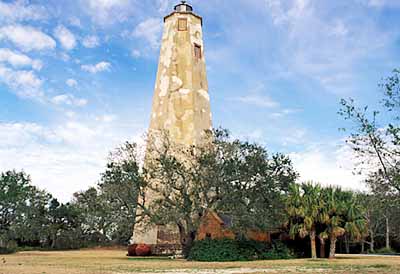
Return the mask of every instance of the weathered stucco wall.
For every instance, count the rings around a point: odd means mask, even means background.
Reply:
[[[206,73],[206,67],[202,34],[202,19],[191,13],[175,12],[165,18],[164,30],[162,39],[158,69],[154,93],[148,141],[155,142],[163,133],[167,133],[170,141],[180,145],[194,145],[201,144],[207,130],[212,130],[210,103],[210,98],[208,92],[208,85]],[[172,249],[179,245],[179,234],[175,227],[154,226],[145,228],[143,224],[138,224],[135,228],[133,239],[134,243],[143,243],[151,245],[156,253],[163,253],[162,250],[168,249],[168,244]],[[178,22],[184,18],[187,22],[186,30],[179,30]],[[146,194],[146,202],[148,203],[155,198],[153,192],[149,191]],[[147,154],[154,153],[148,149]],[[149,143],[147,147],[153,147]]]
[[[155,88],[154,94],[150,127],[149,132],[164,130],[168,132],[171,140],[178,143],[192,145],[200,143],[205,130],[211,129],[211,121],[210,100],[208,92],[208,84],[206,74],[206,68],[202,35],[201,19],[190,13],[176,13],[166,18],[165,23]],[[178,30],[178,19],[187,19],[187,31],[181,31]],[[201,46],[201,58],[195,56],[195,45]]]

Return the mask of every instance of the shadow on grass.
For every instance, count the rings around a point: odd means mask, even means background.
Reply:
[[[391,266],[390,265],[382,264],[373,264],[375,265],[370,265],[371,268],[390,268]]]
[[[348,256],[344,257],[336,257],[333,259],[331,259],[332,261],[337,260],[361,260],[368,259],[368,257],[352,256]]]
[[[172,259],[168,257],[128,257],[128,260],[135,261],[172,261]]]

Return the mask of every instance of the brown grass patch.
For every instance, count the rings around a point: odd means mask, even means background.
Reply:
[[[126,256],[126,251],[119,249],[88,249],[77,251],[49,252],[21,252],[16,254],[0,256],[0,274],[114,274],[137,273],[151,274],[156,273],[173,274],[192,273],[205,274],[276,273],[394,273],[400,273],[400,257],[372,257],[340,256],[334,260],[317,259],[319,260],[301,259],[269,261],[237,262],[211,263],[197,262],[190,262],[183,260],[171,260],[164,258],[136,258],[132,259]],[[1,258],[6,259],[3,264]]]

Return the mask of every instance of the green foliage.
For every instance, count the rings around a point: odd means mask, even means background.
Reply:
[[[70,249],[79,248],[81,243],[80,238],[82,234],[80,228],[82,222],[79,210],[72,204],[63,204],[59,203],[55,198],[50,203],[48,214],[49,219],[48,230],[49,236],[48,234],[49,240],[48,245],[54,249]]]
[[[139,163],[137,159],[137,149],[136,144],[127,142],[123,145],[111,153],[109,159],[105,172],[101,175],[101,179],[97,187],[92,187],[85,191],[74,194],[74,204],[79,210],[84,221],[83,232],[89,243],[96,242],[101,245],[110,243],[119,244],[127,244],[131,236],[136,217],[136,207],[139,191],[144,184],[144,180],[140,172]]]
[[[40,249],[74,249],[88,246],[113,244],[125,244],[131,236],[136,216],[136,207],[138,190],[143,183],[137,158],[136,144],[126,143],[110,154],[109,162],[98,186],[90,188],[86,191],[75,194],[73,202],[64,204],[59,202],[49,194],[34,187],[29,176],[23,172],[9,171],[0,174],[0,247],[4,252],[8,250],[12,251],[10,244],[16,242],[21,246],[30,246]]]
[[[284,209],[283,196],[290,184],[294,182],[297,176],[288,157],[280,154],[270,155],[265,148],[259,145],[230,139],[228,132],[223,129],[208,133],[210,139],[200,146],[192,147],[172,145],[167,136],[159,136],[155,138],[164,138],[162,144],[155,142],[149,142],[148,150],[153,153],[147,158],[146,175],[150,182],[158,182],[147,186],[160,198],[153,200],[147,211],[153,223],[171,224],[179,227],[185,255],[189,249],[203,216],[210,209],[227,214],[234,220],[232,227],[236,232],[243,232],[250,228],[261,229],[274,228],[282,224]]]
[[[291,259],[296,257],[293,251],[290,249],[283,243],[279,241],[274,241],[272,244],[270,249],[262,253],[260,257],[258,258],[265,260],[272,260],[287,259]]]
[[[324,206],[324,202],[322,198],[322,192],[321,187],[317,184],[315,185],[311,183],[305,183],[301,185],[293,184],[290,186],[288,195],[286,197],[286,211],[288,219],[289,233],[293,240],[298,234],[301,238],[310,237],[311,251],[312,258],[317,258],[316,249],[316,242],[315,242],[317,231],[317,225],[325,216],[321,214]]]
[[[131,237],[136,218],[138,196],[146,184],[146,182],[140,168],[138,157],[137,144],[126,142],[110,154],[109,161],[106,171],[102,175],[99,185],[100,195],[102,202],[109,208],[108,217],[113,223],[112,228],[109,232],[109,238],[113,239],[113,242],[120,244],[127,244]]]
[[[13,250],[13,243],[18,240],[20,242],[38,242],[44,238],[46,234],[46,218],[47,206],[51,196],[43,191],[38,190],[37,188],[31,185],[30,177],[25,172],[8,171],[0,174],[0,248],[7,250]]]
[[[262,259],[263,260],[288,259],[293,258],[292,252],[287,247],[287,246],[280,242],[275,242],[271,244],[253,241],[245,240],[217,239],[219,240],[206,239],[201,241],[196,241],[189,254],[189,260],[200,261],[218,262],[235,261],[245,261]]]
[[[1,236],[0,234],[0,254],[8,254],[15,253],[17,250],[17,245],[15,241],[11,240],[9,240],[5,235]]]
[[[375,237],[385,234],[386,247],[390,246],[390,238],[395,238],[400,239],[398,233],[394,233],[394,227],[398,227],[400,224],[399,212],[400,208],[399,202],[400,194],[400,163],[399,159],[400,151],[400,69],[395,69],[390,76],[383,80],[379,86],[381,90],[381,99],[374,104],[374,110],[369,106],[361,106],[353,99],[341,99],[341,108],[339,113],[346,121],[350,122],[349,126],[345,129],[349,131],[346,142],[349,144],[358,160],[356,164],[356,171],[363,174],[367,177],[366,182],[373,194],[377,197],[379,207],[368,207],[368,214],[369,229],[368,233],[370,249],[372,252],[375,247]]]
[[[375,254],[397,254],[397,252],[391,248],[382,248],[377,250],[376,249]]]
[[[16,246],[15,248],[11,247],[0,247],[0,254],[11,254],[16,252],[17,250]]]
[[[294,170],[291,160],[286,156],[279,153],[271,154],[263,147],[258,144],[251,143],[238,140],[230,140],[229,136],[226,132],[217,130],[214,134],[214,152],[207,151],[206,155],[215,159],[216,165],[212,168],[217,171],[216,177],[220,181],[219,185],[220,189],[220,199],[217,209],[230,215],[235,220],[234,224],[235,230],[244,231],[250,227],[264,230],[274,228],[281,226],[285,219],[284,212],[284,194],[287,193],[289,187],[296,179],[298,174]],[[223,138],[216,138],[221,135]],[[225,193],[229,195],[221,195]]]
[[[156,146],[149,140],[147,150],[155,153],[147,153],[145,169],[140,169],[136,144],[127,143],[111,153],[107,166],[98,185],[87,190],[74,194],[74,199],[69,203],[64,204],[54,199],[51,195],[32,186],[29,176],[22,172],[9,171],[0,175],[0,236],[6,239],[0,242],[0,247],[5,247],[9,241],[15,241],[22,246],[33,246],[38,248],[69,249],[94,245],[126,244],[131,236],[137,217],[159,224],[168,224],[178,226],[185,255],[189,252],[202,218],[208,209],[229,214],[234,221],[231,228],[239,234],[248,229],[266,229],[278,226],[283,222],[284,216],[283,196],[297,177],[289,158],[281,154],[270,154],[260,145],[230,139],[229,134],[224,129],[208,133],[210,139],[202,145],[194,147],[180,147],[167,142]],[[157,198],[148,203],[144,196],[145,191],[152,191]],[[148,182],[158,182],[158,184],[148,184]],[[244,257],[256,256],[251,254]]]
[[[303,238],[309,236],[311,241],[312,257],[316,259],[315,238],[316,234],[322,243],[329,238],[331,246],[329,257],[334,257],[337,238],[346,234],[354,240],[360,240],[366,232],[367,228],[365,216],[365,210],[358,199],[360,197],[349,191],[344,191],[337,187],[330,187],[322,188],[318,185],[308,183],[300,185],[292,185],[286,200],[286,209],[289,219],[288,225],[290,234],[293,239],[297,235]]]

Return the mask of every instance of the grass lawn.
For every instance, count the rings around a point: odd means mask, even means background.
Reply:
[[[193,273],[206,274],[283,273],[390,273],[400,273],[400,257],[373,257],[339,256],[334,260],[320,259],[316,260],[304,259],[268,261],[213,263],[188,262],[184,260],[172,260],[165,258],[127,258],[125,250],[107,250],[95,249],[88,250],[61,252],[22,252],[11,255],[0,255],[0,274],[107,274],[130,273],[142,273],[151,274],[155,273],[174,274]]]

